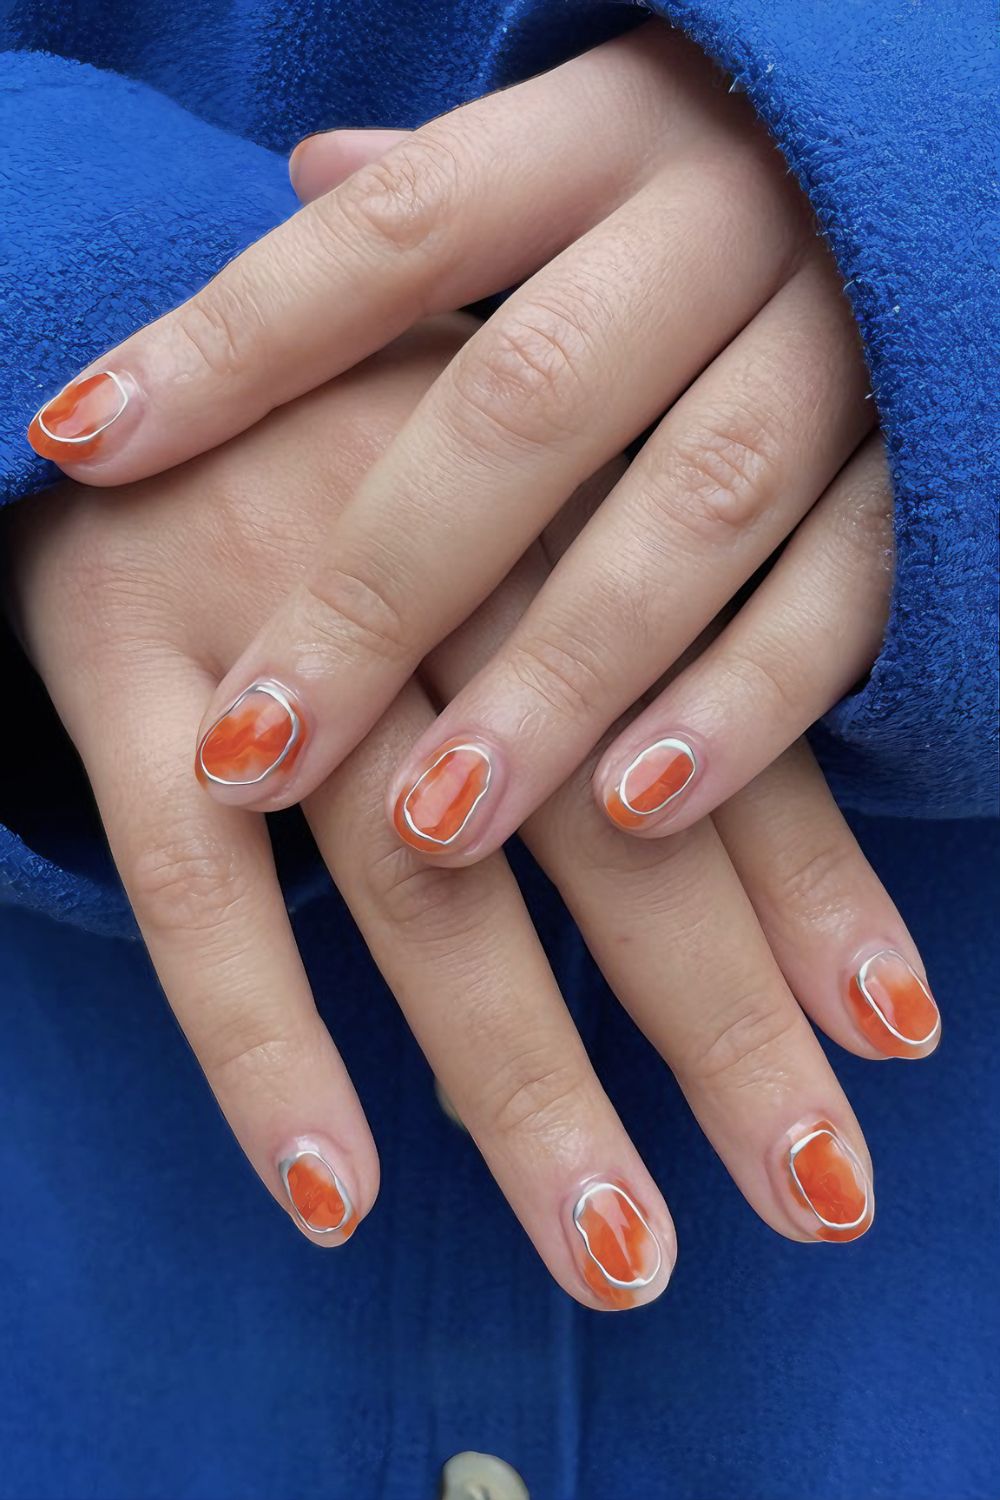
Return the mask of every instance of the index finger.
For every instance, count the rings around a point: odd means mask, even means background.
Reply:
[[[270,411],[330,379],[385,344],[427,313],[457,308],[520,280],[595,221],[629,191],[630,175],[643,169],[652,132],[669,123],[674,148],[683,137],[683,119],[691,115],[681,90],[664,87],[663,56],[689,44],[665,34],[641,49],[623,39],[558,70],[520,86],[516,108],[497,94],[434,121],[247,249],[194,297],[109,352],[42,407],[29,426],[28,439],[39,454],[90,485],[115,485],[149,476],[217,445],[257,422]],[[618,101],[581,155],[581,132],[603,91]]]

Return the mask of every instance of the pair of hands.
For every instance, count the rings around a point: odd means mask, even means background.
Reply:
[[[40,412],[34,443],[88,484],[128,484],[112,498],[73,486],[14,519],[21,632],[88,767],[117,860],[162,981],[233,1128],[264,1181],[317,1243],[340,1243],[375,1200],[378,1164],[360,1106],[313,1005],[277,889],[263,821],[246,813],[302,800],[319,847],[433,1066],[554,1276],[591,1306],[629,1306],[663,1290],[676,1253],[669,1213],[591,1071],[498,847],[516,826],[560,888],[614,989],[676,1073],[703,1126],[757,1212],[789,1237],[851,1239],[872,1220],[871,1165],[862,1136],[805,1017],[863,1056],[921,1056],[937,1043],[938,1023],[911,939],[847,830],[798,736],[869,667],[879,643],[889,587],[888,486],[853,324],[829,264],[766,139],[688,44],[656,24],[507,93],[472,105],[396,144],[376,135],[315,138],[297,152],[294,177],[311,206],[235,262],[189,304],[130,339]],[[481,330],[456,317],[422,326],[356,369],[357,361],[419,319],[528,278]],[[666,408],[670,409],[629,469],[590,479]],[[795,531],[751,599],[723,621],[730,599]],[[632,707],[690,647],[690,659],[641,712]],[[607,125],[581,162],[579,144],[595,111]],[[210,800],[189,773],[200,719],[199,769]],[[623,712],[631,720],[603,750],[594,748]],[[206,456],[156,480],[146,476],[201,451]]]

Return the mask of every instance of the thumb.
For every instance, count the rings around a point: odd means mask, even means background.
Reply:
[[[339,129],[307,136],[294,148],[289,161],[289,172],[293,188],[304,205],[334,189],[361,167],[379,158],[410,133],[402,130],[378,129]]]

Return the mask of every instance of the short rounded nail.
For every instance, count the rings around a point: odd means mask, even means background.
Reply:
[[[196,757],[196,774],[205,787],[217,794],[234,793],[245,796],[248,789],[263,788],[275,778],[288,776],[297,761],[307,737],[307,729],[301,708],[294,694],[276,681],[262,679],[251,684],[210,727],[199,742]]]
[[[61,464],[89,459],[105,447],[111,430],[125,414],[135,393],[134,386],[128,377],[112,371],[102,371],[73,381],[39,409],[28,427],[27,438],[36,453]]]
[[[456,739],[442,746],[430,756],[416,775],[408,779],[396,799],[393,811],[393,824],[400,838],[410,846],[424,852],[449,851],[466,842],[473,832],[476,816],[494,781],[494,762],[489,750],[475,741]]]
[[[786,1186],[805,1228],[817,1239],[834,1242],[850,1241],[863,1235],[871,1225],[874,1214],[874,1197],[868,1172],[857,1154],[828,1120],[820,1119],[790,1131],[782,1168]]]
[[[881,949],[863,961],[851,976],[847,986],[847,1005],[857,1026],[869,1043],[884,1055],[897,1058],[921,1056],[938,1038],[941,1025],[940,1013],[928,987],[915,970],[897,950]]]
[[[570,1240],[574,1258],[587,1289],[600,1305],[611,1310],[623,1310],[658,1297],[667,1284],[661,1273],[664,1266],[664,1251],[635,1195],[619,1182],[596,1180],[586,1185],[572,1206],[570,1217]]]
[[[293,1216],[301,1228],[310,1234],[328,1238],[330,1243],[341,1244],[349,1238],[357,1226],[357,1215],[347,1188],[333,1165],[329,1148],[303,1137],[292,1143],[279,1159],[278,1172]]]
[[[606,814],[617,826],[631,831],[639,829],[674,805],[691,784],[699,768],[694,750],[685,740],[675,737],[665,737],[645,748],[628,763],[605,794],[604,803]]]

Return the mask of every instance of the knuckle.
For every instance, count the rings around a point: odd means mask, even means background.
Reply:
[[[213,1088],[238,1086],[245,1090],[250,1081],[271,1079],[281,1074],[295,1076],[300,1058],[299,1049],[292,1039],[271,1033],[261,1034],[259,1021],[253,1026],[249,1025],[245,1016],[237,1015],[230,1018],[218,1018],[210,1031],[198,1039],[198,1060],[206,1074],[210,1077]]]
[[[738,687],[742,698],[749,699],[755,713],[777,714],[800,733],[815,716],[809,702],[814,690],[814,678],[797,654],[799,637],[794,634],[790,642],[784,636],[770,635],[766,641],[757,641],[752,649],[729,646],[726,653],[725,674],[731,684],[726,697]]]
[[[331,565],[309,576],[303,585],[310,631],[324,643],[335,647],[338,652],[361,650],[366,656],[393,663],[407,659],[412,646],[412,635],[384,577],[366,576],[360,570]]]
[[[232,377],[253,368],[265,358],[266,323],[259,315],[256,304],[248,289],[241,293],[232,285],[231,273],[222,272],[176,313],[175,331],[182,342],[192,350],[198,363],[211,375],[220,379]]]
[[[248,884],[232,849],[211,835],[192,835],[174,840],[143,840],[138,852],[122,870],[122,876],[141,925],[169,934],[207,933],[217,929],[237,911],[249,895]]]
[[[536,706],[528,708],[521,727],[526,727],[539,711],[546,717],[553,713],[563,720],[594,719],[607,692],[608,668],[592,646],[569,633],[558,639],[535,634],[511,647],[509,666],[515,682]]]
[[[454,141],[440,131],[417,133],[381,159],[365,165],[351,177],[336,196],[335,208],[343,213],[352,228],[361,232],[392,254],[431,250],[442,232],[448,230],[463,174]]]
[[[536,1141],[562,1138],[571,1122],[581,1109],[583,1089],[578,1067],[573,1060],[561,1060],[547,1042],[531,1046],[523,1045],[492,1065],[488,1090],[480,1099],[480,1108],[490,1132],[502,1141],[518,1144],[528,1138]]]
[[[685,1071],[698,1085],[722,1085],[741,1089],[765,1082],[774,1076],[783,1047],[799,1024],[794,1007],[781,1004],[779,996],[769,992],[752,990],[742,993],[729,1005],[709,1036],[692,1050]]]
[[[469,872],[436,866],[422,860],[411,851],[395,845],[370,862],[365,873],[366,885],[373,902],[393,928],[408,938],[427,944],[444,944],[450,946],[470,935],[480,921],[480,904],[470,893]]]
[[[765,513],[774,493],[778,442],[764,418],[740,408],[704,417],[674,442],[652,475],[652,503],[669,511],[669,519],[691,531],[699,541],[713,543],[738,538],[757,523]]]
[[[589,341],[578,320],[552,306],[537,303],[512,309],[488,325],[455,362],[450,382],[459,407],[479,435],[484,424],[517,441],[532,446],[565,439],[579,432],[581,407],[586,401],[587,383],[583,372],[588,356]]]
[[[823,842],[785,860],[776,873],[775,904],[796,921],[820,922],[844,908],[847,894],[851,888],[855,862],[853,852],[845,842]]]

